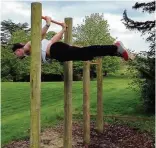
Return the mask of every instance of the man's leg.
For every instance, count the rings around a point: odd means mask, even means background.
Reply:
[[[88,55],[90,55],[94,57],[103,56],[118,56],[124,58],[124,59],[126,62],[129,58],[128,52],[124,46],[121,42],[117,42],[113,45],[95,45],[86,47],[82,47],[82,55],[84,51],[85,53],[86,51],[86,56],[88,52]]]
[[[86,53],[87,54],[88,52],[88,55],[91,55],[95,57],[98,56],[117,56],[117,46],[113,45],[92,45],[90,46],[82,47],[82,50],[81,51]]]
[[[127,50],[124,47],[120,42],[116,42],[119,44],[111,45],[97,45],[82,47],[71,46],[67,44],[63,43],[57,43],[59,42],[52,44],[51,49],[51,57],[57,60],[62,61],[84,61],[91,60],[95,57],[110,56],[118,56],[123,58],[127,61],[129,59]]]

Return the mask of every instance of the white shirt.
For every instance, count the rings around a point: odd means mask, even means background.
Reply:
[[[43,39],[41,42],[41,59],[43,63],[51,63],[52,59],[47,58],[46,55],[46,49],[50,41],[46,39]],[[30,55],[24,54],[25,58],[26,57]]]
[[[50,63],[51,61],[52,60],[46,57],[46,49],[49,43],[49,40],[45,39],[44,38],[41,42],[41,56],[43,63]]]

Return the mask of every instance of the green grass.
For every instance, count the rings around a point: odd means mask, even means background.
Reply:
[[[2,95],[2,107],[1,111],[2,115],[2,123],[1,127],[2,133],[2,144],[6,144],[12,140],[22,139],[29,136],[30,120],[30,83],[19,83],[3,82],[1,86],[2,86],[1,97]],[[140,108],[139,94],[129,89],[128,84],[131,81],[126,78],[119,78],[112,77],[108,78],[104,78],[103,84],[104,108],[104,114],[119,115],[144,116],[142,117],[148,116],[143,114]],[[63,99],[63,94],[64,86],[63,82],[50,82],[48,83],[42,83],[41,88],[41,122],[42,128],[53,125],[58,123],[58,121],[63,119],[63,112],[64,108]],[[83,95],[82,82],[73,82],[73,113],[80,114],[82,113],[82,104],[83,98],[82,100]],[[96,114],[96,81],[92,81],[90,86],[91,100],[90,108],[92,114]],[[152,128],[154,125],[154,120],[152,123]]]

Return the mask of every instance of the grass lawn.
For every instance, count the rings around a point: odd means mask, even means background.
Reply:
[[[1,103],[2,101],[2,107],[1,111],[2,115],[2,128],[1,126],[2,134],[2,144],[5,144],[12,140],[21,139],[29,136],[30,122],[30,83],[19,83],[3,82],[1,86],[2,86],[1,94],[2,98]],[[139,94],[129,89],[128,84],[131,81],[126,78],[119,78],[111,77],[109,78],[104,78],[103,85],[104,110],[104,114],[111,115],[124,115],[141,116],[145,117],[145,116],[140,109]],[[51,82],[45,83],[43,82],[41,86],[42,87],[41,94],[41,124],[42,128],[56,124],[57,124],[58,120],[63,120],[63,112],[64,108],[63,99],[63,92],[64,86],[63,82]],[[82,113],[82,99],[83,95],[82,82],[73,82],[73,113]],[[91,113],[94,114],[96,113],[96,81],[92,81],[90,89],[91,95],[91,103],[90,105]],[[154,126],[154,120],[151,124]],[[147,123],[149,128],[149,123]]]

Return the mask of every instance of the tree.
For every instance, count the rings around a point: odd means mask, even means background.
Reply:
[[[1,50],[1,77],[2,81],[12,81],[13,77],[12,78],[12,73],[10,73],[11,71],[11,62],[13,62],[10,58],[12,57],[10,51],[5,49],[2,45]]]
[[[56,35],[56,32],[52,31],[49,31],[46,35],[46,37],[45,38],[49,40],[55,35]]]
[[[97,13],[93,14],[89,15],[91,16],[86,16],[84,20],[83,21],[84,24],[78,25],[78,26],[73,28],[74,42],[76,44],[82,46],[92,45],[99,44],[99,45],[112,44],[114,42],[114,38],[110,35],[107,20],[104,20],[103,18],[103,14],[101,15]]]
[[[14,32],[21,30],[27,31],[31,30],[28,28],[28,23],[22,23],[24,24],[19,23],[17,24],[12,22],[12,20],[3,20],[1,23],[1,27],[2,25],[1,29],[2,33],[1,31],[1,43],[4,44],[8,43],[9,40]]]
[[[19,30],[21,31],[17,31],[13,33],[12,34],[10,41],[9,39],[8,45],[2,48],[2,73],[1,71],[2,79],[5,80],[10,80],[17,81],[23,78],[24,76],[29,75],[30,67],[29,68],[30,62],[30,58],[26,58],[22,60],[22,61],[14,56],[12,50],[11,51],[12,45],[12,44],[17,42],[26,43],[29,39],[30,41],[30,34],[25,32],[24,30]]]
[[[108,73],[113,73],[117,70],[120,69],[121,61],[121,59],[117,57],[112,58],[109,56],[104,57],[104,60],[102,61],[102,65],[104,73],[104,74],[106,77]]]
[[[24,24],[19,23],[17,24],[12,22],[12,20],[7,20],[9,21],[3,20],[1,23],[2,29],[1,36],[2,50],[1,48],[2,54],[1,59],[2,57],[1,63],[2,61],[2,67],[1,71],[2,81],[16,81],[20,79],[21,77],[27,73],[29,69],[28,66],[29,60],[25,60],[25,59],[21,62],[19,59],[15,58],[11,50],[13,42],[14,43],[19,42],[23,42],[23,43],[30,39],[29,29],[28,27],[28,23],[22,23]]]
[[[74,27],[73,30],[73,44],[79,46],[97,45],[104,45],[113,44],[114,40],[115,40],[110,34],[109,29],[109,25],[107,21],[106,19],[105,21],[103,14],[101,15],[97,13],[93,14],[89,15],[91,16],[86,16],[84,20],[83,19],[83,24],[77,25],[77,27]],[[118,62],[112,62],[112,61],[114,57],[105,58],[107,57],[103,58],[103,63],[108,64],[107,66],[109,65],[109,71],[110,69],[114,69],[113,67],[119,68],[118,67],[120,66],[116,66],[120,63]],[[78,71],[75,66],[75,71],[79,72],[79,75],[82,71],[82,66],[80,66],[80,64],[76,63],[76,65],[79,65],[78,69]],[[95,65],[91,67],[91,72],[95,73],[96,71]],[[108,68],[105,67],[104,71],[108,70]]]
[[[135,71],[134,78],[137,78],[138,82],[139,83],[137,83],[141,90],[141,95],[143,99],[144,107],[145,105],[145,111],[154,113],[155,107],[155,20],[149,20],[142,22],[135,21],[131,19],[130,19],[127,15],[126,9],[123,14],[123,22],[128,29],[132,30],[136,30],[142,33],[142,35],[147,35],[146,41],[150,43],[150,46],[148,51],[144,52],[140,52],[136,61],[135,61],[131,63],[132,68],[138,69],[137,70],[138,72]],[[141,3],[135,3],[135,5],[131,8],[136,9],[142,9],[142,12],[145,13],[145,12],[151,14],[155,12],[155,1],[151,1],[153,2]]]

